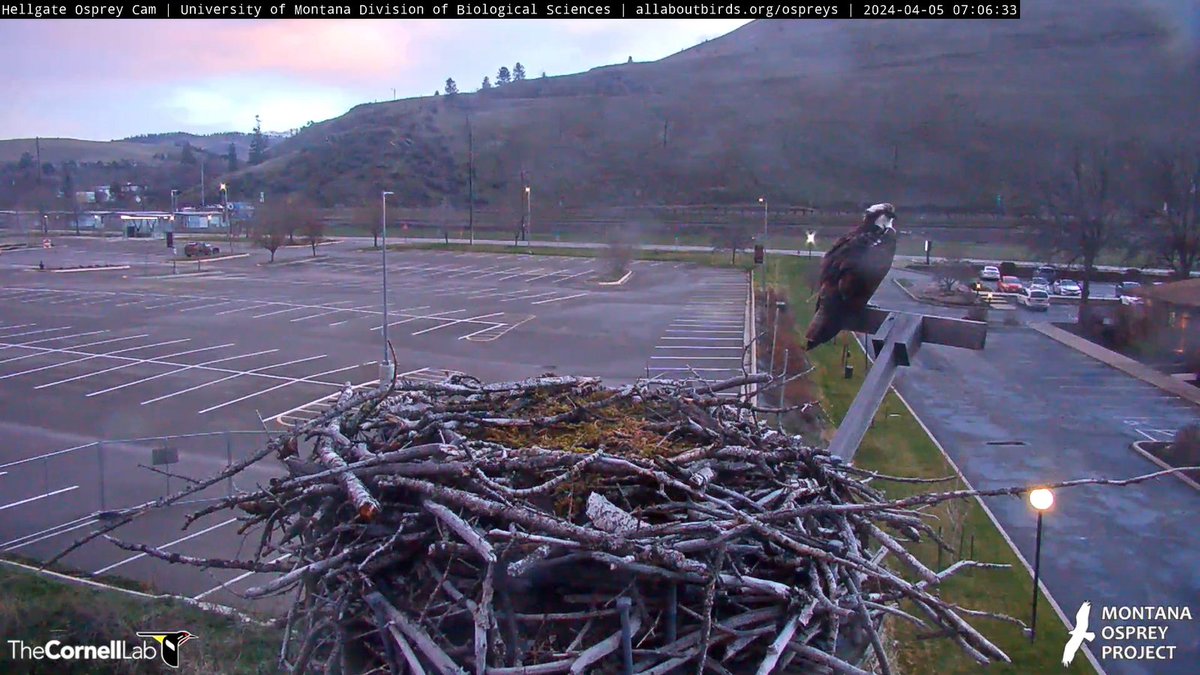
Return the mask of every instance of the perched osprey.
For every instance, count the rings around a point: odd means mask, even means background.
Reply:
[[[817,308],[806,334],[807,349],[811,349],[832,339],[842,330],[846,317],[863,310],[891,267],[896,248],[895,211],[891,203],[882,203],[871,206],[865,211],[862,224],[839,239],[824,256],[821,264]]]

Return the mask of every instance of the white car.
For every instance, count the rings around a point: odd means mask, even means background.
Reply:
[[[1024,288],[1016,295],[1017,302],[1031,310],[1042,311],[1048,311],[1050,305],[1049,298],[1049,293],[1045,289],[1038,287]]]
[[[1075,281],[1071,279],[1060,279],[1053,284],[1053,289],[1056,294],[1066,296],[1077,297],[1081,295],[1082,290],[1079,284]]]
[[[998,281],[1001,276],[1000,272],[997,266],[988,265],[983,268],[980,274],[980,279],[986,281]]]

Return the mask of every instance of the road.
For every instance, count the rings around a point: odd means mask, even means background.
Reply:
[[[1027,328],[992,325],[985,350],[978,352],[928,345],[919,352],[914,367],[903,369],[895,385],[974,486],[981,489],[1038,484],[1084,477],[1122,478],[1153,472],[1158,468],[1129,449],[1133,440],[1168,440],[1179,426],[1198,420],[1197,408]],[[1168,625],[1166,641],[1120,642],[1103,638],[1100,609],[1105,606],[1190,606],[1198,621],[1200,606],[1200,544],[1194,525],[1200,494],[1173,478],[1167,476],[1144,484],[1125,487],[1090,486],[1058,491],[1054,508],[1046,515],[1041,573],[1046,586],[1072,620],[1082,601],[1092,602],[1093,654],[1100,656],[1103,645],[1171,644],[1177,647],[1173,661],[1101,660],[1111,675],[1194,673],[1200,658],[1200,622],[1124,621],[1122,625]],[[989,498],[986,502],[1027,560],[1033,561],[1036,518],[1027,503],[1015,498]],[[889,279],[874,299],[880,307],[961,317],[961,311],[915,303]],[[1047,314],[1014,310],[1023,322],[1056,319],[1057,307]],[[893,278],[913,274],[893,269]]]

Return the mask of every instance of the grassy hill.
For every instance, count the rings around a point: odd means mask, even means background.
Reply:
[[[580,209],[621,206],[753,204],[763,194],[772,204],[851,208],[883,198],[917,209],[991,210],[999,194],[1008,206],[1020,202],[1032,178],[1059,154],[1077,145],[1128,140],[1169,144],[1196,133],[1195,113],[1200,101],[1200,5],[1190,0],[1025,0],[1018,21],[758,21],[657,62],[611,65],[572,75],[533,79],[479,92],[360,105],[337,118],[308,126],[292,137],[272,142],[270,161],[227,178],[237,193],[306,193],[325,205],[372,203],[381,188],[397,192],[396,206],[415,208],[467,204],[468,120],[473,133],[477,205],[505,223],[519,218],[522,170],[530,175],[534,206],[543,222]],[[106,144],[62,140],[63,151],[149,157],[181,140],[179,134]],[[0,142],[0,161],[16,159],[30,141]],[[211,137],[189,137],[200,145]]]
[[[311,126],[275,147],[275,160],[246,172],[245,181],[271,193],[302,188],[327,203],[360,201],[387,187],[413,206],[466,202],[467,117],[474,132],[477,194],[486,205],[517,208],[521,169],[529,171],[539,208],[626,204],[736,203],[771,194],[775,203],[856,204],[882,196],[910,205],[990,209],[999,193],[1011,198],[1053,151],[1100,140],[1170,141],[1193,127],[1200,77],[1197,10],[1191,0],[1026,0],[1020,21],[760,21],[660,61],[607,66],[576,75],[529,80],[482,92],[363,105],[338,118]]]

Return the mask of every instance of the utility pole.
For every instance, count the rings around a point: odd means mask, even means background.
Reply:
[[[201,186],[202,207],[206,207],[205,184],[205,157],[206,159],[205,151],[201,150],[199,152],[200,158],[201,180]]]
[[[473,137],[471,124],[469,114],[466,118],[467,123],[468,139],[469,167],[468,181],[469,189],[469,241],[472,246],[474,242],[474,174]]]
[[[390,353],[388,341],[388,323],[387,270],[386,256],[387,246],[386,238],[387,212],[387,196],[394,194],[390,191],[381,191],[381,198],[382,263],[383,299],[383,321],[382,328],[384,357],[381,365],[379,385],[381,389],[389,385],[395,374],[395,366],[390,360]]]

